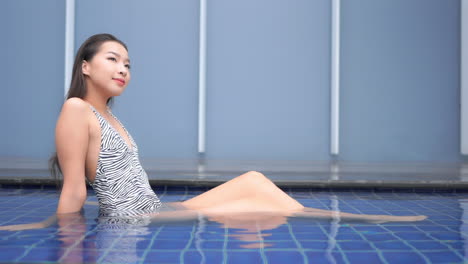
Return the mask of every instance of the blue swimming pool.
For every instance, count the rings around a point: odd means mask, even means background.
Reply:
[[[341,222],[337,220],[304,219],[294,218],[285,219],[269,215],[259,215],[249,219],[207,219],[203,217],[175,223],[153,223],[149,225],[101,224],[96,222],[97,206],[86,204],[84,215],[70,219],[66,222],[43,229],[18,231],[0,231],[0,263],[53,263],[57,262],[70,263],[412,263],[468,263],[468,193],[447,191],[350,190],[292,189],[288,193],[306,206],[324,209],[338,209],[346,212],[372,214],[411,215],[427,215],[428,219],[419,222],[389,223]],[[55,212],[58,196],[55,189],[22,189],[7,187],[0,189],[0,225],[29,223],[43,220]],[[164,202],[184,200],[202,192],[206,188],[176,187],[163,187],[155,190]],[[95,200],[93,193],[88,193],[89,200]]]

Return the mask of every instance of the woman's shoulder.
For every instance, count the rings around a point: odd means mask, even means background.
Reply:
[[[63,108],[65,108],[76,111],[82,110],[89,109],[89,103],[88,103],[82,99],[77,97],[73,97],[66,100],[63,105]]]
[[[90,107],[88,103],[82,99],[74,97],[75,98],[70,98],[65,101],[62,107],[61,116],[64,117],[73,119],[77,120],[78,119],[87,119],[88,115],[91,111]]]

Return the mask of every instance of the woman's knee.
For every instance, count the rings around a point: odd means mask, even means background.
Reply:
[[[270,180],[263,174],[259,172],[255,171],[250,171],[242,175],[244,178],[246,180],[257,184],[265,182],[270,182]]]

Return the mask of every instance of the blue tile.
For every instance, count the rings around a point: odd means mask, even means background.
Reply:
[[[347,263],[344,259],[342,255],[338,253],[316,252],[305,252],[305,254],[309,263],[335,263],[339,264],[343,263]],[[285,262],[288,263],[296,263],[294,262]],[[299,263],[304,263],[302,262],[296,262]]]
[[[190,239],[191,235],[191,232],[184,232],[180,231],[176,232],[169,230],[164,230],[159,233],[158,232],[157,238],[160,239],[182,239],[187,240],[185,239]]]
[[[462,223],[462,221],[456,220],[434,220],[436,221],[432,221],[440,225],[451,226],[451,225],[460,226]]]
[[[224,263],[223,258],[224,260],[224,256],[223,252],[219,251],[205,251],[207,252],[202,252],[197,254],[201,254],[200,257],[200,261],[194,263]],[[190,254],[189,257],[191,256]],[[201,261],[203,260],[204,262]]]
[[[380,258],[377,253],[369,252],[348,252],[344,254],[346,255],[346,257],[350,263],[358,263],[356,264],[365,263],[370,263],[375,264],[384,263]]]
[[[205,257],[203,252],[193,251],[187,251],[181,253],[181,262],[179,263],[192,264],[197,264],[202,263],[203,258]]]
[[[340,242],[339,244],[340,248],[344,251],[355,250],[373,250],[372,246],[368,243],[370,242],[359,241],[355,241],[353,242]]]
[[[193,226],[191,225],[165,225],[161,231],[162,232],[174,232],[172,231],[181,232],[192,232],[193,228]]]
[[[135,244],[137,248],[142,249],[146,249],[151,245],[152,241],[150,239],[146,239],[142,240],[144,239],[136,241],[135,240]],[[89,239],[91,240],[87,240],[90,241],[91,243],[96,240],[94,239]]]
[[[155,250],[166,249],[183,249],[186,247],[187,243],[187,241],[183,240],[182,241],[176,240],[155,240],[153,244],[151,249]]]
[[[345,234],[347,233],[343,234],[340,231],[336,237],[336,240],[343,241],[348,241],[346,240],[352,241],[363,240],[363,239],[360,235],[356,233],[356,234],[351,233]]]
[[[323,250],[328,248],[328,241],[310,241],[302,240],[304,241],[300,241],[300,243],[303,249],[308,250]]]
[[[324,220],[291,218],[288,222],[310,263],[328,263],[333,258],[336,263],[358,263],[368,258],[367,263],[380,263],[378,256],[372,245],[381,252],[389,264],[393,259],[399,263],[422,263],[426,260],[419,254],[422,254],[433,263],[445,262],[463,262],[460,256],[464,254],[464,241],[460,232],[462,212],[458,199],[468,199],[468,192],[454,195],[444,195],[428,193],[362,191],[352,189],[342,192],[331,189],[319,189],[313,192],[294,193],[294,189],[287,189],[296,197],[313,207],[329,209],[331,195],[337,195],[342,210],[357,212],[380,212],[397,215],[422,214],[429,215],[429,219],[421,222],[407,223],[386,223],[378,225],[369,223],[340,223],[333,252],[326,253],[330,239],[326,233],[333,229],[329,221]],[[108,255],[104,260],[114,260],[119,257],[126,257],[128,261],[138,261],[151,243],[153,244],[144,263],[178,263],[181,258],[187,263],[222,263],[225,259],[233,262],[238,260],[244,263],[255,262],[262,262],[258,249],[250,247],[258,246],[258,241],[241,241],[234,236],[225,236],[225,230],[231,235],[243,233],[240,229],[223,229],[219,223],[206,221],[201,234],[192,234],[195,222],[190,222],[173,225],[153,225],[148,227],[148,232],[126,239],[127,233],[121,238],[123,230],[105,231],[102,225],[96,225],[97,207],[88,207],[85,214],[88,234],[83,241],[80,250],[71,251],[70,258],[82,258],[86,262],[94,262],[102,256]],[[50,253],[60,254],[61,241],[62,237],[57,233],[57,225],[47,229],[16,232],[0,232],[0,262],[11,262],[25,253],[26,248],[32,245],[36,247],[24,257],[24,261],[41,262],[58,260],[59,256],[54,256]],[[34,189],[22,190],[8,189],[9,194],[5,195],[5,189],[0,189],[0,222],[15,218],[20,214],[24,214],[17,222],[27,222],[45,218],[54,211],[49,208],[56,206],[56,195],[52,191],[50,198],[34,202],[35,197],[44,197],[48,191]],[[262,233],[273,235],[265,237],[265,251],[268,261],[281,263],[283,255],[288,259],[286,263],[302,263],[304,256],[297,248],[297,244],[293,240],[288,226],[284,225]],[[187,193],[195,194],[198,190],[184,187],[175,187],[173,193],[161,188],[166,200],[180,200]],[[117,239],[128,244],[128,249],[123,248],[120,255],[104,251],[109,247],[102,243],[106,240],[111,242]],[[94,193],[90,192],[88,197],[95,200]],[[188,251],[184,251],[193,235]],[[226,249],[224,240],[229,240]],[[196,241],[200,242],[197,249]]]
[[[374,246],[378,249],[383,250],[407,250],[411,249],[409,246],[402,242],[398,241],[384,241],[380,242],[373,242]]]
[[[265,243],[272,244],[272,248],[290,249],[297,249],[298,247],[298,245],[296,243],[296,242],[289,240],[291,241],[282,241],[266,240]]]
[[[39,249],[34,248],[29,251],[28,254],[18,260],[22,262],[35,262],[42,261],[40,262],[47,261],[55,261],[60,253],[57,249]]]
[[[106,255],[99,259],[100,264],[101,263],[122,263],[135,264],[140,262],[142,258],[141,255],[143,255],[135,251],[108,251]],[[73,263],[79,263],[76,261],[68,261],[66,262]]]
[[[445,250],[449,248],[445,245],[437,241],[409,241],[408,243],[415,247],[416,249],[421,250]]]
[[[267,258],[269,264],[274,264],[279,263],[277,264],[292,263],[303,263],[304,261],[304,257],[300,252],[294,251],[266,251],[265,254]]]
[[[383,257],[385,258],[388,263],[410,264],[419,264],[426,263],[426,262],[421,256],[416,253],[412,252],[382,252]]]
[[[388,231],[383,228],[379,226],[373,225],[368,225],[362,226],[356,225],[355,228],[357,230],[361,233],[366,234],[384,233],[388,233]]]
[[[418,229],[413,226],[388,226],[390,227],[385,227],[389,230],[395,232],[418,232]]]
[[[229,252],[228,251],[227,256],[228,263],[263,263],[262,258],[259,252]]]
[[[23,256],[24,254],[27,250],[27,248],[23,247],[14,247],[8,246],[10,247],[0,247],[1,252],[0,257],[0,261],[3,262],[11,262],[11,261],[16,259],[19,257]]]
[[[195,249],[199,248],[206,249],[223,249],[224,245],[224,241],[201,241],[193,240],[191,245],[190,248],[191,249]]]
[[[0,240],[0,246],[27,246],[32,245],[40,241],[36,239],[22,239],[18,237],[15,238],[13,238],[5,240]]]
[[[224,240],[225,238],[225,234],[220,232],[205,232],[200,234],[200,238],[206,240]]]
[[[422,225],[424,226],[419,226],[418,229],[420,229],[424,231],[430,232],[431,231],[438,231],[443,232],[447,231],[447,227],[443,226],[433,225]]]
[[[423,254],[433,263],[455,263],[463,261],[463,258],[455,254],[451,251],[441,251],[439,252],[424,252]]]
[[[413,240],[432,240],[432,238],[423,233],[419,232],[407,232],[405,233],[399,232],[395,234],[397,236],[404,240],[412,241]]]
[[[458,250],[462,253],[466,246],[466,245],[465,241],[443,241],[444,244],[456,250]]]
[[[319,227],[310,225],[306,225],[309,223],[308,221],[300,223],[296,222],[292,222],[290,221],[291,226],[294,233],[323,233],[322,229]]]
[[[174,252],[154,251],[150,251],[146,256],[144,260],[144,263],[179,263],[180,259],[180,252]]]
[[[463,240],[463,239],[460,233],[446,231],[444,232],[430,232],[429,234],[433,237],[439,240]]]
[[[395,236],[388,234],[364,234],[365,238],[370,241],[383,241],[398,240]]]
[[[271,234],[271,236],[266,237],[271,240],[291,240],[292,238],[291,234],[289,233],[279,233],[275,232]]]
[[[295,235],[296,239],[300,241],[303,240],[327,240],[329,239],[328,235],[327,235],[322,232],[320,233],[295,233]]]

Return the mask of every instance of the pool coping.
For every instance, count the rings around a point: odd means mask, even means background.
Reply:
[[[447,189],[468,190],[468,162],[454,163],[380,163],[312,162],[276,162],[263,163],[253,162],[235,163],[223,161],[200,163],[191,162],[187,164],[173,161],[154,161],[146,163],[145,169],[150,183],[153,187],[163,186],[178,186],[211,187],[216,186],[250,170],[257,170],[263,173],[276,184],[281,187],[290,188],[364,188],[371,189],[376,188],[411,189],[437,189],[442,190]],[[56,182],[53,178],[42,160],[0,159],[0,185],[23,186],[56,186]]]
[[[438,182],[412,181],[407,181],[403,182],[399,181],[391,181],[347,180],[297,180],[293,181],[289,180],[272,180],[278,186],[284,188],[323,188],[344,189],[348,188],[353,189],[359,188],[360,189],[413,189],[464,190],[468,190],[468,182],[442,181]],[[227,181],[229,179],[176,179],[172,180],[168,179],[149,179],[149,182],[152,187],[163,186],[179,186],[202,187],[214,187]],[[57,182],[51,178],[0,178],[0,186],[16,186],[21,187],[32,186],[40,187],[57,186]]]

